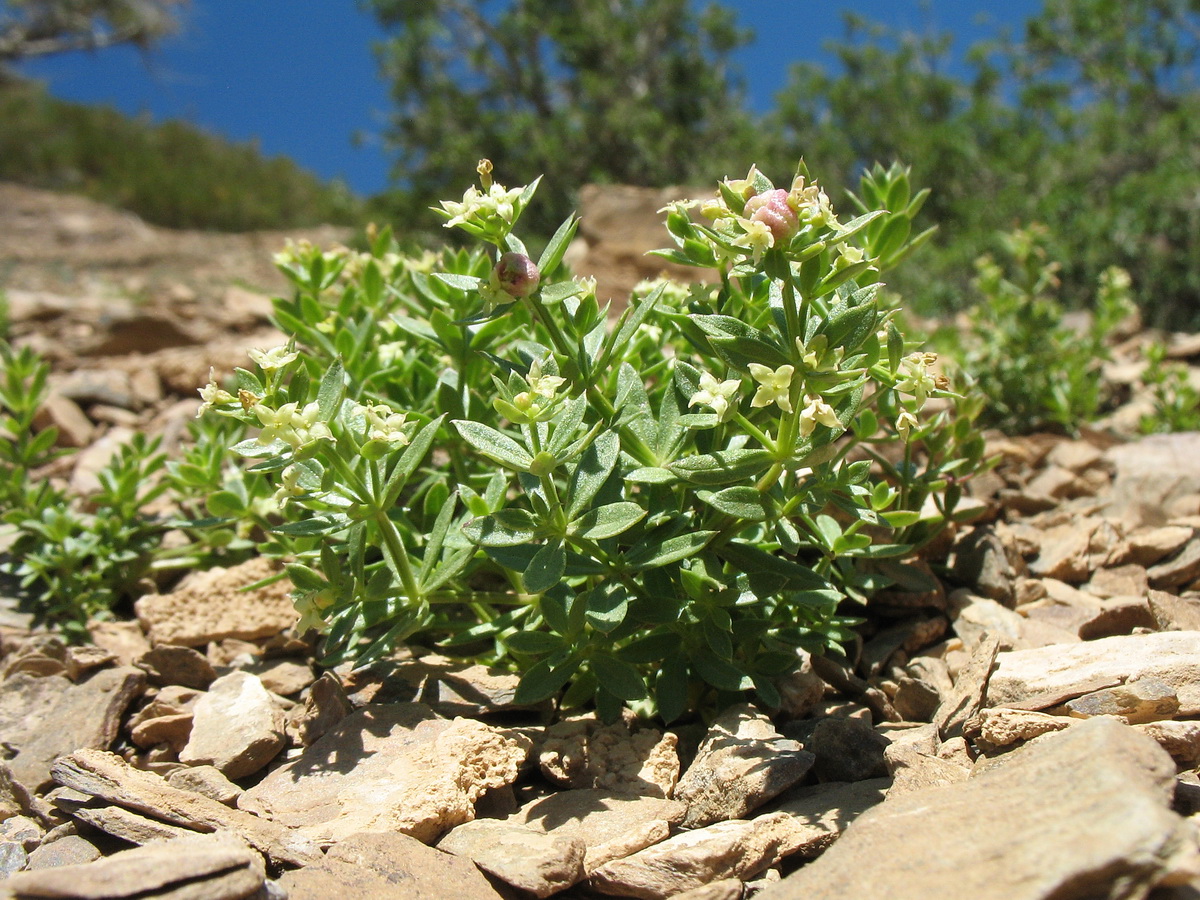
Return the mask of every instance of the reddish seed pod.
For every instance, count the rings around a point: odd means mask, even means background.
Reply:
[[[540,282],[540,273],[535,263],[526,255],[516,252],[507,252],[501,256],[494,269],[494,279],[502,291],[515,298],[528,297],[537,290]]]
[[[744,217],[764,223],[771,231],[776,245],[789,240],[797,232],[799,225],[797,214],[788,203],[788,192],[782,189],[774,189],[754,196],[745,204]]]

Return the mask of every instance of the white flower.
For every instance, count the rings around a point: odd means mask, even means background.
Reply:
[[[918,427],[919,423],[915,415],[905,408],[898,414],[895,425],[898,432],[904,441],[908,441],[910,437],[910,432],[912,428]]]
[[[745,179],[724,179],[723,182],[728,189],[746,199],[753,195],[757,190],[756,183],[760,175],[756,165],[752,165],[749,170]]]
[[[718,382],[716,378],[709,373],[705,372],[701,376],[699,384],[700,390],[693,394],[689,401],[689,408],[698,404],[707,405],[715,411],[719,421],[724,422],[728,420],[736,408],[730,406],[730,402],[734,397],[740,386],[740,380],[732,379]]]
[[[737,222],[745,233],[732,240],[732,245],[750,250],[753,260],[756,264],[760,261],[764,252],[774,246],[774,234],[769,226],[764,222],[754,219],[749,219],[738,217]]]
[[[919,407],[924,404],[930,392],[938,387],[938,379],[928,368],[937,358],[936,354],[927,352],[909,354],[900,361],[902,376],[895,386],[896,390],[904,393],[913,394]]]
[[[840,428],[841,424],[833,408],[819,396],[810,394],[805,397],[806,407],[800,412],[799,425],[800,436],[806,437],[814,431],[817,424],[821,424],[831,428]]]
[[[290,349],[286,346],[279,346],[268,350],[252,349],[248,351],[249,357],[265,371],[270,372],[284,367],[298,358],[298,352]]]
[[[286,466],[282,471],[280,478],[280,485],[273,498],[276,502],[282,505],[292,498],[307,492],[299,483],[300,471],[295,464]]]
[[[196,414],[197,418],[201,417],[205,412],[216,405],[234,402],[237,399],[233,395],[219,387],[216,382],[214,368],[210,367],[208,384],[198,390],[203,401]]]
[[[402,429],[406,422],[406,414],[395,411],[383,404],[375,404],[370,406],[356,405],[353,410],[356,415],[363,415],[366,421],[368,440],[384,442],[396,446],[406,446],[409,442],[409,438]]]
[[[752,376],[759,386],[751,402],[751,407],[764,407],[774,403],[786,412],[791,413],[793,409],[790,398],[790,388],[795,369],[791,364],[781,366],[774,370],[762,364],[750,363],[749,369]]]
[[[441,201],[441,206],[451,217],[443,226],[448,228],[467,223],[484,224],[491,219],[498,218],[509,224],[513,222],[515,211],[514,203],[521,195],[524,188],[505,189],[502,185],[494,183],[487,188],[487,193],[482,193],[474,186],[469,187],[464,194],[461,202],[449,201]]]
[[[861,248],[843,245],[840,249],[839,256],[834,262],[833,267],[835,271],[838,271],[860,263],[865,259],[865,253]]]
[[[318,440],[331,439],[332,435],[327,425],[317,420],[319,406],[314,402],[308,404],[300,411],[296,402],[289,402],[275,410],[261,403],[253,408],[263,427],[257,439],[259,443],[265,446],[279,440],[289,444],[294,450]]]
[[[549,400],[553,400],[557,391],[565,382],[564,377],[542,374],[542,365],[540,360],[534,360],[531,365],[529,373],[525,379],[529,387],[531,394]]]
[[[295,630],[298,635],[302,635],[312,628],[320,632],[327,631],[329,626],[324,616],[324,611],[333,605],[335,599],[331,590],[318,591],[311,591],[293,595],[293,604],[300,617],[295,626]]]

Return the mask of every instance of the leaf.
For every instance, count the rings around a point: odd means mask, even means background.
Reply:
[[[404,485],[426,456],[445,416],[441,415],[420,429],[405,448],[389,478],[384,491],[384,508],[390,508],[395,504]]]
[[[579,226],[580,219],[572,214],[561,224],[549,241],[538,260],[537,267],[543,279],[549,277],[556,270],[564,255]]]
[[[246,507],[246,499],[231,491],[225,490],[213,493],[205,499],[205,506],[210,515],[220,518],[237,518],[244,514]]]
[[[601,585],[586,592],[582,598],[586,604],[586,620],[598,631],[608,634],[622,624],[628,612],[629,592],[622,584]]]
[[[322,378],[318,391],[317,401],[318,405],[318,419],[323,422],[329,422],[337,412],[341,405],[345,392],[345,370],[340,360],[335,360]]]
[[[322,517],[316,517],[293,523],[287,523],[269,528],[272,533],[294,536],[316,536],[328,534],[345,527],[349,521],[347,517],[340,515]]]
[[[542,655],[556,652],[563,649],[563,642],[561,637],[544,632],[532,631],[520,631],[502,638],[504,644],[517,653]]]
[[[329,587],[328,582],[319,573],[307,566],[300,564],[295,563],[285,566],[285,571],[292,584],[301,591],[321,591]]]
[[[452,423],[462,438],[478,451],[489,458],[507,467],[520,471],[528,471],[533,461],[532,455],[512,438],[489,426],[469,420],[454,420]]]
[[[532,514],[519,508],[508,508],[484,517],[473,519],[464,525],[463,532],[472,542],[485,547],[504,547],[528,543],[537,537],[537,523]]]
[[[549,542],[538,549],[524,574],[524,587],[530,593],[541,593],[552,588],[560,582],[565,572],[566,554],[561,541],[556,539]]]
[[[715,486],[746,480],[764,472],[771,463],[771,455],[766,449],[736,449],[686,457],[668,465],[668,469],[681,478],[693,484]]]
[[[665,723],[671,723],[683,715],[688,705],[689,686],[687,661],[678,655],[665,661],[660,670],[655,685],[655,698],[659,713]]]
[[[746,573],[753,579],[761,575],[774,575],[782,580],[781,589],[797,590],[822,589],[829,587],[825,579],[803,564],[777,554],[773,554],[747,544],[732,541],[716,549],[717,554],[735,570]]]
[[[437,272],[432,274],[440,281],[450,286],[466,292],[471,292],[478,291],[481,279],[479,277],[460,274]]]
[[[708,491],[698,491],[696,495],[700,500],[725,514],[747,521],[764,521],[772,516],[774,505],[770,497],[756,488],[747,486],[733,486],[715,493]]]
[[[422,586],[427,582],[440,556],[457,504],[458,494],[451,495],[441,507],[429,535],[423,552],[421,565],[418,577]]]
[[[667,630],[644,635],[635,639],[617,651],[617,655],[623,660],[636,664],[649,664],[665,658],[677,650],[680,643],[680,636],[674,632]]]
[[[564,687],[579,668],[579,659],[572,658],[554,668],[544,659],[533,666],[522,676],[514,695],[513,702],[518,705],[533,705],[548,699]]]
[[[588,506],[612,473],[620,454],[620,438],[615,432],[607,431],[600,434],[583,453],[571,477],[567,495],[570,498],[567,513],[569,519],[574,519]]]
[[[634,546],[626,555],[626,563],[636,570],[658,567],[690,557],[701,550],[716,532],[712,531],[694,531],[661,541],[644,541]]]
[[[624,475],[624,480],[635,483],[654,484],[665,484],[672,483],[678,480],[676,475],[668,469],[657,467],[640,467]]]
[[[718,657],[706,648],[700,648],[691,655],[692,666],[697,674],[712,686],[725,691],[740,691],[752,687],[752,682],[741,670],[731,663]]]
[[[601,540],[613,537],[627,531],[643,519],[648,512],[636,503],[627,501],[608,504],[591,510],[571,523],[568,529],[570,534],[592,540]]]
[[[647,696],[647,689],[643,678],[634,666],[629,663],[609,655],[597,653],[589,659],[590,666],[597,678],[598,683],[607,691],[619,699],[627,701],[641,700]]]

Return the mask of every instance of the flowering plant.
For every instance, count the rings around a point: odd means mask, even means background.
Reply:
[[[329,658],[369,660],[404,642],[436,643],[440,650],[511,666],[522,673],[517,701],[533,704],[558,695],[567,707],[591,701],[608,718],[626,704],[671,720],[721,695],[753,690],[769,705],[780,702],[775,680],[797,666],[799,646],[820,652],[852,638],[850,608],[913,572],[906,562],[955,517],[962,482],[979,463],[983,444],[970,424],[979,404],[953,394],[928,355],[908,345],[880,296],[879,271],[900,255],[923,196],[910,197],[906,171],[877,172],[871,186],[888,204],[842,223],[825,193],[801,169],[788,188],[777,188],[754,168],[744,179],[723,181],[713,199],[675,203],[663,211],[675,246],[660,256],[712,272],[713,283],[685,286],[665,281],[642,286],[615,320],[597,298],[594,281],[567,276],[561,261],[579,221],[569,217],[535,258],[516,232],[537,185],[510,189],[495,183],[485,161],[479,186],[438,210],[447,222],[480,240],[486,249],[406,257],[387,231],[373,234],[368,253],[292,246],[277,259],[297,293],[276,303],[276,322],[294,337],[286,347],[255,354],[256,370],[238,369],[236,385],[204,387],[205,408],[241,422],[248,431],[232,448],[275,482],[274,549],[287,556],[302,626],[324,631]]]

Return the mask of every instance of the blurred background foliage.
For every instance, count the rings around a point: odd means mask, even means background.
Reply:
[[[1200,328],[1200,91],[1195,80],[1200,49],[1200,0],[1050,0],[1018,33],[959,49],[949,35],[897,33],[851,14],[832,69],[798,61],[766,113],[749,111],[732,54],[754,40],[727,6],[675,0],[366,0],[388,35],[376,50],[395,103],[387,138],[395,159],[392,190],[361,202],[338,185],[323,185],[286,161],[262,159],[252,146],[230,146],[178,123],[156,125],[48,99],[37,87],[8,78],[0,84],[0,178],[87,192],[165,225],[238,229],[387,218],[401,233],[416,237],[431,221],[423,208],[463,192],[481,155],[492,157],[501,180],[516,184],[544,173],[537,223],[548,233],[574,206],[577,188],[592,181],[654,186],[704,184],[725,174],[743,174],[752,161],[779,179],[803,157],[836,201],[869,164],[897,160],[911,166],[914,184],[934,189],[919,225],[939,224],[936,239],[892,277],[910,307],[927,314],[954,312],[974,304],[974,259],[999,248],[1000,235],[1032,223],[1046,224],[1051,257],[1061,260],[1061,297],[1067,305],[1088,306],[1102,272],[1113,264],[1130,271],[1133,295],[1150,325]],[[81,0],[42,0],[42,5],[88,6]],[[131,4],[91,0],[91,8]],[[7,34],[0,6],[0,47]],[[5,6],[28,10],[37,0]]]

